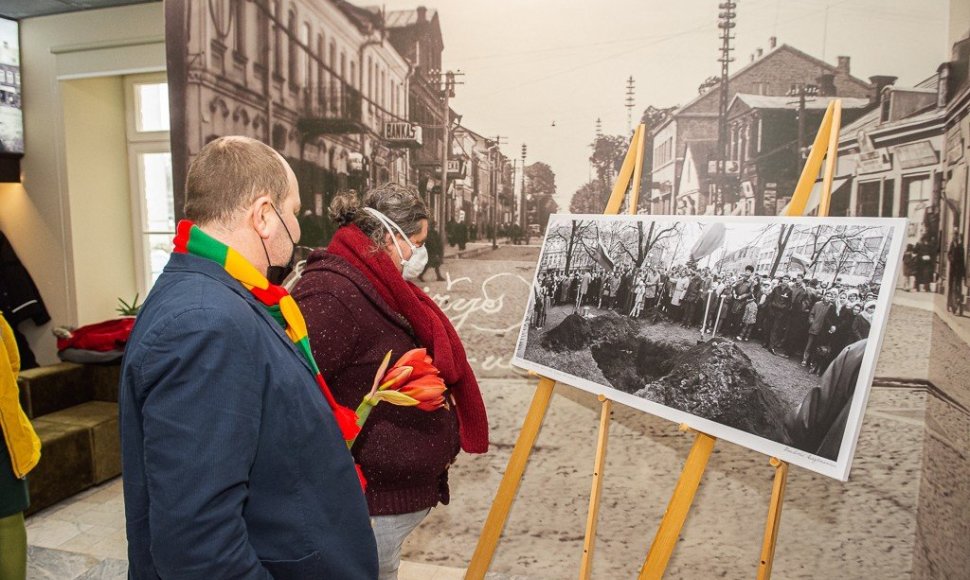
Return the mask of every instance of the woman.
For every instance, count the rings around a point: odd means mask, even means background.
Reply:
[[[370,389],[376,372],[389,350],[394,362],[411,349],[426,348],[447,387],[445,407],[429,411],[383,403],[375,406],[351,450],[367,481],[366,495],[378,546],[381,580],[397,578],[402,543],[437,503],[449,503],[448,468],[461,448],[470,453],[484,453],[488,447],[487,418],[478,385],[456,330],[431,298],[410,282],[424,269],[424,244],[428,229],[428,211],[414,188],[388,183],[369,191],[360,201],[354,192],[339,194],[330,205],[330,216],[339,227],[329,246],[310,255],[302,278],[292,293],[306,318],[313,355],[338,402],[355,409]]]
[[[20,367],[20,358],[12,330],[4,318],[0,315],[0,411],[0,425],[4,441],[0,442],[0,580],[23,580],[26,576],[27,540],[23,513],[29,505],[28,487],[25,477],[38,463],[40,456],[40,442],[20,405],[16,378]]]

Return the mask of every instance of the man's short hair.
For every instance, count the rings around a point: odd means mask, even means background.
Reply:
[[[748,272],[754,272],[754,267],[750,265],[746,265],[748,266],[745,266],[745,271]]]
[[[192,162],[187,173],[184,212],[187,218],[197,223],[227,222],[237,210],[247,206],[262,195],[269,195],[278,208],[289,190],[288,174],[277,153],[264,143],[246,137],[227,136],[218,138],[205,145]]]

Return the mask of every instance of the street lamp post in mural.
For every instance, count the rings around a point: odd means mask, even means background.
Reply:
[[[440,201],[436,218],[438,222],[439,233],[443,247],[447,247],[448,242],[446,225],[448,217],[447,212],[448,166],[448,158],[450,149],[451,131],[451,123],[449,99],[455,97],[455,85],[464,83],[456,82],[456,77],[464,74],[459,72],[449,71],[439,74],[439,90],[443,108],[442,123],[441,127],[443,132],[440,175]]]

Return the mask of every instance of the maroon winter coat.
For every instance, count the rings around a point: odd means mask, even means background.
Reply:
[[[321,372],[338,402],[354,410],[372,386],[374,376],[386,353],[393,350],[392,363],[409,350],[420,347],[407,320],[388,306],[364,274],[341,257],[317,249],[309,258],[302,277],[292,293],[306,320],[311,348]],[[447,469],[459,452],[459,435],[457,418],[451,406],[431,412],[381,402],[374,408],[351,451],[368,481],[366,496],[371,515],[391,515],[418,511],[449,501]]]

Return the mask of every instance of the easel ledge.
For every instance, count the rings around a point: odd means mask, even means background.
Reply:
[[[483,580],[489,568],[516,495],[527,463],[552,396],[556,382],[548,377],[540,377],[535,393],[465,576],[466,580]],[[695,439],[667,508],[640,572],[639,580],[662,578],[682,530],[717,438],[695,430]],[[830,102],[785,215],[804,215],[816,179],[824,161],[825,169],[818,216],[827,217],[837,156],[838,137],[841,121],[841,101],[837,99]],[[601,412],[584,545],[579,576],[580,580],[588,580],[591,576],[596,531],[605,464],[612,400],[600,394]],[[630,188],[629,213],[635,215],[638,204],[646,129],[642,123],[635,132],[603,215],[617,214]],[[769,462],[775,473],[757,576],[758,580],[770,580],[789,465],[773,456]],[[681,431],[691,430],[687,424],[681,424]]]

